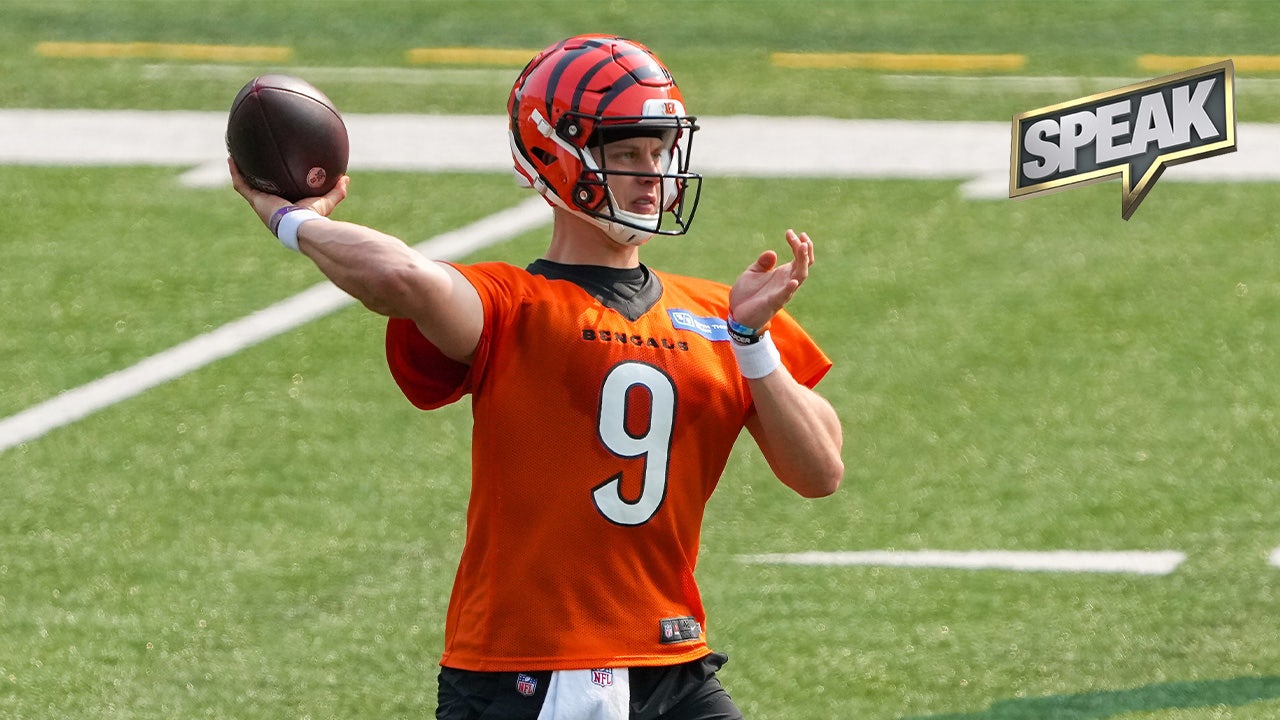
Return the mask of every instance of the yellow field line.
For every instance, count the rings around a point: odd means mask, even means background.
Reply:
[[[1272,55],[1182,56],[1154,55],[1149,54],[1140,56],[1137,61],[1138,67],[1145,71],[1170,72],[1186,70],[1231,58],[1237,71],[1280,71],[1280,56]]]
[[[862,69],[904,71],[942,71],[1017,70],[1026,66],[1026,56],[1019,54],[912,54],[890,53],[801,53],[773,52],[770,57],[774,66],[807,69]],[[284,62],[293,56],[293,48],[284,46],[246,46],[145,42],[69,42],[47,41],[36,44],[35,51],[40,56],[58,58],[139,58],[242,62]],[[410,64],[456,64],[502,66],[522,66],[536,54],[538,50],[465,47],[413,48],[404,55]],[[1223,60],[1223,56],[1179,56],[1147,54],[1137,58],[1137,66],[1144,71],[1165,72],[1178,71]],[[1280,72],[1280,55],[1237,55],[1231,57],[1237,70],[1247,71]]]
[[[771,54],[771,62],[778,67],[813,69],[867,69],[905,71],[921,71],[1019,70],[1026,65],[1026,56],[1019,54],[909,54],[887,53],[792,53],[776,52]]]
[[[537,54],[537,50],[483,48],[473,47],[441,47],[437,48],[415,48],[406,52],[406,60],[412,64],[461,64],[474,65],[523,66]]]
[[[251,46],[211,45],[141,42],[39,42],[34,49],[39,56],[59,58],[146,58],[241,62],[278,62],[287,60],[292,56],[293,48],[278,46]]]

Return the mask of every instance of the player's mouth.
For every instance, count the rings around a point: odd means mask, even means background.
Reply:
[[[647,215],[658,213],[658,203],[657,199],[653,197],[643,197],[635,200],[631,203],[630,211],[635,213]]]

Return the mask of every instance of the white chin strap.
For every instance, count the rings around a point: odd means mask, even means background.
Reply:
[[[624,245],[640,245],[651,239],[656,232],[660,222],[660,214],[641,214],[620,210],[615,210],[614,215],[623,220],[647,228],[643,230],[595,217],[587,216],[601,226],[614,241]]]
[[[626,246],[637,246],[645,243],[652,238],[656,231],[660,219],[660,215],[644,215],[615,209],[614,215],[629,222],[652,228],[644,230],[587,214],[575,208],[565,208],[575,215],[591,222],[602,229],[613,241]],[[544,191],[544,197],[548,197],[559,206],[566,207],[554,194]]]
[[[605,231],[613,241],[625,246],[638,246],[643,244],[652,238],[653,233],[639,230],[633,228],[612,223],[606,223],[611,227]]]

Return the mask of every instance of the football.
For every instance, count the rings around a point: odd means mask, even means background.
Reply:
[[[248,183],[256,189],[283,197],[291,202],[328,193],[346,171],[349,158],[349,139],[344,121],[334,105],[324,93],[303,79],[281,74],[267,74],[253,78],[237,94],[230,109],[225,138],[227,150]]]

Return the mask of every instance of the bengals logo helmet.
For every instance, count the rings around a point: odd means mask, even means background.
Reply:
[[[654,235],[683,235],[689,228],[700,196],[701,176],[687,171],[696,118],[685,114],[683,98],[668,70],[649,49],[633,41],[606,35],[581,35],[556,43],[536,55],[526,66],[513,86],[508,103],[510,144],[518,181],[539,191],[548,202],[595,223],[620,244],[641,244]],[[623,172],[606,168],[602,148],[606,142],[642,135],[664,138],[666,142],[659,173]],[[660,178],[662,211],[651,215],[629,212],[616,206],[607,186],[610,173]]]

